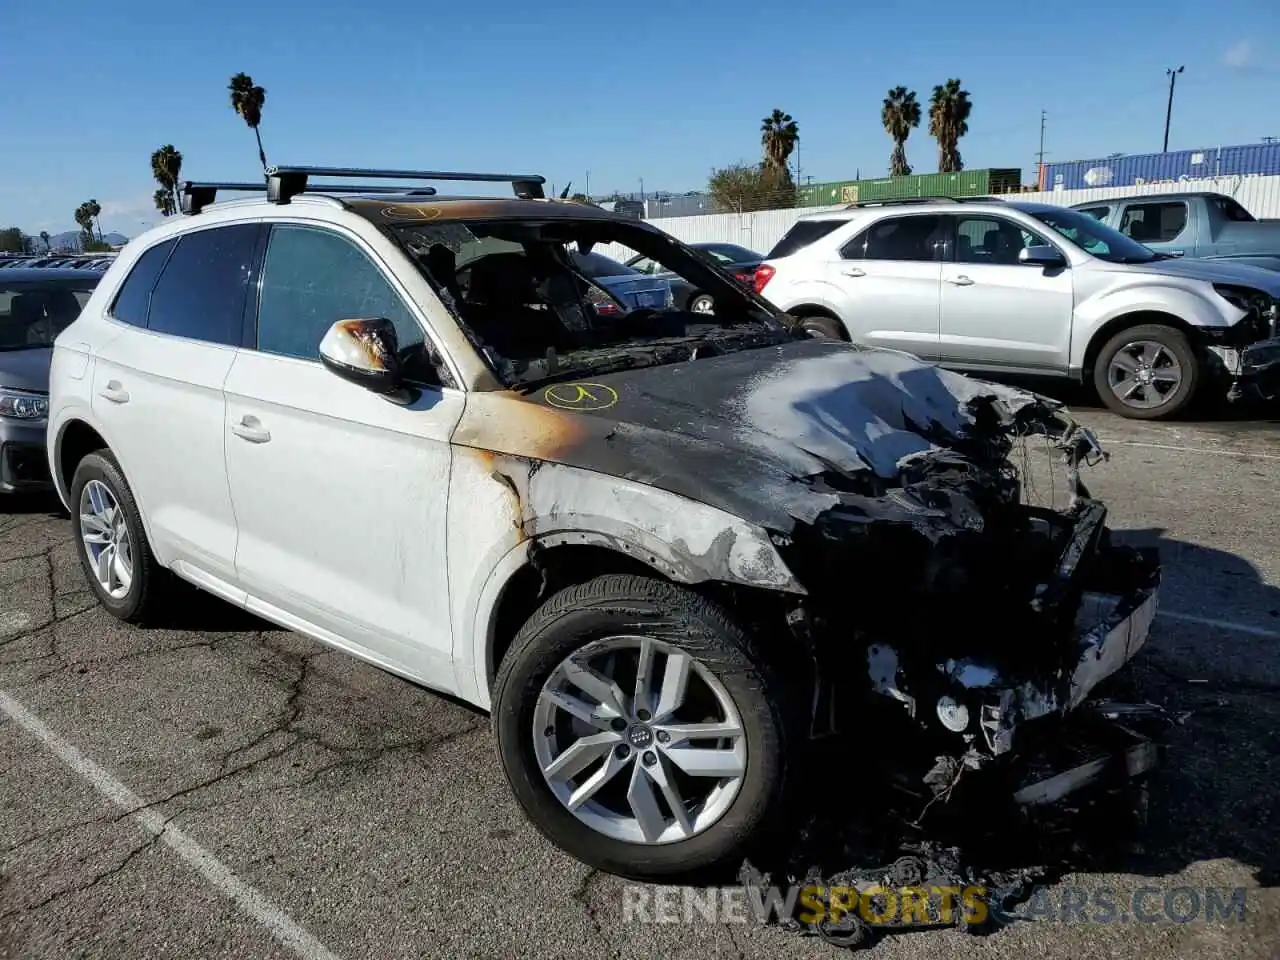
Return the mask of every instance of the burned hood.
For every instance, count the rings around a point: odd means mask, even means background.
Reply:
[[[894,351],[863,349],[847,344],[814,339],[694,360],[557,382],[532,391],[523,400],[569,418],[554,451],[529,446],[502,452],[551,460],[648,484],[727,510],[743,519],[785,532],[797,521],[810,522],[840,499],[830,484],[883,490],[897,485],[903,469],[915,461],[945,452],[977,458],[1001,458],[1008,447],[1000,445],[1030,421],[1057,418],[1057,404],[1031,393],[971,379]],[[491,448],[483,434],[474,434],[462,442]]]

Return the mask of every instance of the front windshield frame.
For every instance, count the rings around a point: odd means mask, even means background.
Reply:
[[[1078,210],[1054,207],[1023,211],[1029,216],[1050,229],[1057,239],[1070,245],[1088,256],[1108,262],[1124,264],[1153,262],[1161,258],[1155,251],[1112,227]],[[1105,245],[1107,249],[1102,252],[1085,245],[1091,240]],[[1065,230],[1073,228],[1075,232],[1074,237]]]
[[[80,278],[74,279],[53,277],[34,279],[18,279],[10,280],[0,273],[0,301],[4,302],[5,308],[0,314],[0,353],[34,349],[47,349],[52,347],[56,337],[80,315],[60,318],[56,330],[46,314],[44,336],[35,341],[8,344],[8,331],[4,330],[12,320],[11,307],[12,299],[19,294],[67,292],[75,296],[81,312],[99,282],[93,278]],[[31,323],[28,330],[34,329],[37,324]]]
[[[715,349],[739,350],[779,343],[803,335],[797,322],[698,250],[641,221],[593,217],[464,217],[453,220],[394,223],[383,227],[429,283],[484,362],[504,385],[522,390],[556,377],[670,363],[689,358],[704,344],[715,341]],[[655,313],[682,325],[687,335],[674,337],[656,323],[652,333],[627,334],[628,339],[603,341],[566,352],[546,351],[546,355],[506,356],[486,342],[465,316],[455,291],[443,289],[432,274],[425,252],[443,237],[470,237],[472,241],[502,240],[527,233],[535,247],[548,244],[579,278],[598,286],[598,282],[583,275],[571,257],[573,250],[609,256],[598,248],[616,244],[662,264],[673,278],[680,278],[711,295],[720,308],[712,315],[691,314],[672,307],[662,311],[632,310],[634,314]],[[585,335],[615,336],[607,324],[585,328]],[[468,240],[462,239],[454,251],[456,257]],[[630,275],[638,279],[647,276],[638,271]],[[474,264],[479,258],[467,258],[466,265]]]

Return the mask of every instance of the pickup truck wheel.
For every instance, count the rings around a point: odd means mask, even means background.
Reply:
[[[131,490],[117,462],[108,450],[103,449],[85,456],[77,466],[71,482],[69,499],[76,536],[75,543],[86,576],[101,605],[116,618],[129,623],[142,623],[159,607],[168,574],[154,558]]]
[[[633,575],[608,575],[565,589],[548,600],[522,627],[501,665],[495,685],[492,719],[500,762],[516,798],[535,827],[560,848],[597,869],[641,880],[700,875],[737,867],[777,823],[784,798],[789,738],[785,690],[750,635],[699,594],[662,581]]]
[[[1185,335],[1176,328],[1160,324],[1137,325],[1121,331],[1103,345],[1094,364],[1093,378],[1100,400],[1111,410],[1125,417],[1135,419],[1160,419],[1170,417],[1183,410],[1192,399],[1198,385],[1200,374],[1199,361]]]

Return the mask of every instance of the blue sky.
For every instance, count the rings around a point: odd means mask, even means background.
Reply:
[[[615,8],[582,0],[464,3],[221,0],[199,5],[144,0],[7,0],[0,22],[0,226],[19,225],[29,232],[74,229],[73,208],[92,196],[103,206],[102,227],[132,236],[155,219],[148,155],[170,141],[185,155],[184,177],[241,180],[257,177],[254,137],[229,107],[226,86],[231,73],[245,70],[269,91],[261,129],[269,161],[368,166],[541,171],[557,185],[582,189],[588,170],[592,192],[702,188],[712,167],[759,157],[759,120],[777,106],[799,121],[801,174],[821,181],[884,174],[891,146],[879,123],[880,102],[889,86],[908,85],[926,102],[933,85],[958,75],[974,100],[969,134],[960,144],[966,167],[1019,166],[1033,179],[1041,109],[1048,110],[1048,161],[1160,150],[1169,66],[1186,64],[1175,98],[1170,149],[1253,142],[1280,133],[1280,16],[1271,0],[1221,0],[1213,5],[1145,0],[1124,7],[1094,0],[1065,4],[922,3],[872,6],[833,0],[731,5],[661,0]],[[922,126],[907,144],[916,172],[936,170],[936,148]]]

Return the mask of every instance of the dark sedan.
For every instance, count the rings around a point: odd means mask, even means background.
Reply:
[[[45,437],[47,422],[49,374],[54,338],[77,318],[102,276],[98,271],[49,268],[9,268],[0,273],[0,492],[51,489]]]
[[[717,242],[696,242],[687,244],[745,284],[750,285],[756,268],[766,258],[761,254],[736,244]],[[679,308],[699,313],[710,313],[714,311],[714,304],[710,295],[696,288],[681,278],[671,275],[658,263],[640,254],[625,262],[627,266],[641,273],[670,279],[674,301]]]

